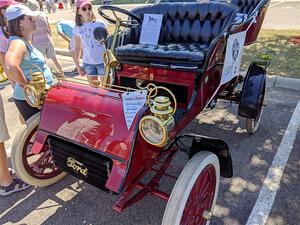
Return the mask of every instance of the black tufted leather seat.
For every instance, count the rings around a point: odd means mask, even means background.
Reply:
[[[149,5],[134,9],[133,12],[142,18],[145,13],[149,13],[164,14],[163,18],[162,27],[158,43],[158,45],[139,44],[139,39],[141,26],[134,28],[125,30],[126,37],[125,40],[125,45],[116,48],[116,54],[119,60],[124,61],[151,62],[165,62],[196,65],[199,67],[203,66],[211,41],[227,30],[230,24],[234,22],[237,10],[235,6],[224,3],[216,2],[203,2],[201,3],[162,3],[154,5]]]
[[[233,4],[237,6],[238,6],[239,10],[239,13],[247,14],[249,16],[253,11],[256,7],[260,1],[265,1],[263,0],[230,0],[229,3]]]

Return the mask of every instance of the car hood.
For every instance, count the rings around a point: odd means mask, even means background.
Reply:
[[[138,129],[138,123],[146,108],[145,106],[138,112],[129,130],[126,124],[124,115],[122,98],[120,92],[111,91],[65,82],[50,89],[44,103],[39,127],[39,131],[47,134],[47,136],[52,135],[93,149],[116,157],[121,159],[128,160]]]

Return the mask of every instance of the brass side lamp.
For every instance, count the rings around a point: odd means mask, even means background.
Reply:
[[[27,85],[24,86],[24,91],[25,99],[30,106],[35,107],[40,109],[42,107],[47,90],[48,89],[44,75],[41,69],[36,65],[32,65],[30,68],[30,74],[32,78]],[[32,71],[32,67],[34,67],[38,68],[38,71],[34,72]]]
[[[162,147],[166,145],[169,141],[168,137],[171,131],[175,125],[175,120],[173,116],[175,114],[177,106],[177,102],[175,97],[173,93],[168,89],[162,86],[159,86],[152,88],[148,95],[148,99],[147,101],[150,108],[151,115],[144,116],[141,120],[139,124],[139,129],[140,133],[145,141],[153,145],[158,147]],[[153,96],[153,92],[157,94],[159,90],[163,90],[169,93],[173,101],[170,100],[170,98],[162,95],[153,97],[153,101],[149,97]],[[174,106],[171,106],[172,102],[173,102]]]

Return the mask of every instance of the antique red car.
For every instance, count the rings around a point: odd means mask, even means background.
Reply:
[[[260,122],[266,88],[266,70],[270,61],[268,57],[262,54],[253,60],[245,76],[229,74],[229,80],[223,80],[228,43],[232,35],[245,32],[244,45],[251,44],[256,40],[270,0],[254,1],[242,0],[234,1],[230,3],[213,1],[189,3],[163,3],[139,7],[130,12],[113,6],[101,6],[98,11],[109,22],[116,24],[116,30],[110,41],[110,47],[105,53],[104,58],[106,70],[104,82],[98,86],[92,87],[80,78],[64,78],[46,91],[39,84],[38,80],[39,74],[33,74],[33,80],[25,90],[26,99],[30,104],[41,108],[41,112],[29,119],[15,138],[11,156],[16,173],[27,183],[37,186],[45,186],[54,184],[68,173],[100,189],[121,196],[112,208],[120,212],[150,194],[168,201],[162,222],[163,225],[189,224],[207,224],[211,218],[219,188],[220,176],[230,178],[233,174],[232,161],[228,146],[223,140],[204,136],[199,134],[182,134],[182,130],[200,113],[207,109],[214,107],[218,98],[240,104],[238,114],[246,119],[246,128],[249,133],[255,132]],[[146,14],[159,14],[163,16],[158,44],[152,45],[139,42],[143,20]],[[178,178],[168,173],[172,159],[177,151],[184,151],[189,159]],[[170,194],[158,188],[162,176],[177,180]],[[129,110],[124,103],[126,95],[132,97],[130,107],[134,107],[141,99],[145,101],[136,111],[131,120],[126,117]],[[231,54],[233,58],[237,56],[239,43],[234,42]],[[115,13],[123,13],[129,16],[129,20],[123,21]],[[146,176],[151,178],[146,182],[142,179]],[[237,15],[242,15],[241,20],[237,22]],[[242,89],[237,88],[242,83]],[[120,30],[122,26],[126,29]]]

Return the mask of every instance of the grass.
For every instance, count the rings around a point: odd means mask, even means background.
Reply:
[[[257,53],[264,50],[270,50],[275,51],[275,55],[274,55],[268,70],[268,75],[275,75],[296,77],[300,78],[300,45],[296,45],[288,41],[293,37],[300,36],[300,30],[261,30],[258,38],[256,43],[252,45],[245,47],[242,62],[242,70],[246,70],[248,66],[250,61],[254,58]]]
[[[296,77],[300,78],[300,45],[296,45],[288,41],[293,37],[300,36],[300,30],[261,30],[258,38],[256,43],[245,47],[243,56],[242,61],[241,69],[246,71],[252,59],[254,59],[255,55],[264,50],[270,50],[275,51],[275,55],[274,55],[268,70],[268,75],[276,75]],[[54,24],[51,25],[52,33],[52,39],[53,37],[55,47],[58,48],[68,49],[68,43],[60,37],[58,35]],[[114,26],[110,25],[109,29],[109,33],[113,33]]]

